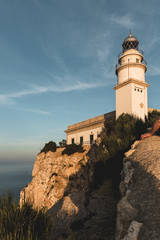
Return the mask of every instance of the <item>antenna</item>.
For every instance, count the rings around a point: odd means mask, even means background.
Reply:
[[[131,31],[131,27],[130,30],[130,35],[132,35]]]

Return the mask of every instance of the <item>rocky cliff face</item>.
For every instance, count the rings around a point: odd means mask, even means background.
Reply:
[[[160,222],[160,137],[154,136],[142,141],[136,141],[131,148],[125,155],[123,162],[122,180],[120,184],[121,199],[118,204],[115,199],[112,190],[112,183],[111,179],[107,179],[99,188],[95,189],[93,183],[94,162],[96,161],[96,146],[91,148],[88,146],[83,153],[75,153],[69,156],[62,154],[63,149],[58,149],[55,153],[49,152],[47,154],[43,153],[39,154],[34,165],[32,182],[25,188],[21,191],[20,198],[21,205],[24,200],[31,202],[36,207],[47,207],[48,213],[54,218],[54,226],[52,230],[51,239],[67,239],[67,233],[70,228],[76,235],[75,239],[92,240],[147,240],[160,240],[160,230],[159,226]],[[116,219],[116,207],[117,209],[117,222]],[[116,234],[115,231],[115,221],[116,223]]]
[[[131,149],[126,154],[124,161],[122,176],[122,180],[120,185],[120,189],[122,197],[120,201],[117,206],[117,214],[116,235],[115,239],[118,240],[150,240],[148,239],[156,240],[160,239],[160,175],[160,137],[154,136],[134,143]]]
[[[75,153],[69,156],[67,155],[62,155],[63,149],[58,149],[55,153],[51,152],[39,154],[35,162],[33,172],[33,178],[26,188],[23,189],[20,194],[20,205],[25,201],[28,201],[32,203],[34,207],[45,207],[48,209],[48,213],[54,218],[54,227],[51,235],[51,239],[57,239],[61,236],[61,239],[67,239],[67,232],[70,228],[76,235],[76,239],[80,239],[87,240],[92,239],[96,240],[101,239],[113,239],[115,229],[116,209],[116,203],[112,191],[112,183],[111,179],[106,180],[99,188],[95,189],[93,185],[93,179],[94,163],[96,160],[95,147],[90,148],[88,145],[83,153]]]
[[[32,175],[32,180],[27,187],[22,190],[20,194],[20,203],[23,203],[24,201],[28,201],[32,203],[34,207],[45,207],[48,209],[52,207],[57,201],[69,192],[72,186],[73,182],[75,188],[77,184],[84,192],[89,188],[89,184],[91,180],[92,176],[92,164],[87,154],[91,148],[89,146],[85,148],[84,153],[75,153],[70,156],[66,155],[62,155],[62,151],[65,149],[60,148],[55,152],[42,153],[38,154],[37,159],[34,164]],[[82,171],[83,167],[86,170]],[[90,167],[88,170],[88,165]],[[74,181],[76,177],[76,182]]]

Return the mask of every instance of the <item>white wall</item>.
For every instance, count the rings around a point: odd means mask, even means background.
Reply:
[[[116,118],[120,116],[123,113],[135,114],[135,115],[144,120],[146,115],[148,114],[147,95],[147,88],[139,85],[138,84],[130,83],[116,90]]]
[[[102,127],[98,127],[98,128],[87,130],[75,133],[67,135],[67,144],[71,144],[72,142],[72,138],[74,138],[74,142],[77,144],[81,143],[80,142],[80,137],[84,136],[83,137],[83,140],[84,144],[90,144],[90,135],[92,135],[93,133],[94,137],[94,141],[96,139],[98,134],[102,131]]]
[[[141,67],[135,66],[126,65],[126,67],[119,70],[118,75],[118,84],[119,84],[129,79],[129,78],[133,78],[137,80],[139,80],[145,82],[145,77],[144,70],[146,69]]]
[[[132,87],[132,108],[133,114],[137,115],[139,117],[144,120],[145,119],[145,115],[149,114],[148,113],[148,109],[147,111],[148,108],[147,99],[147,88],[145,87],[140,86],[136,84],[133,84]]]
[[[117,89],[116,92],[116,118],[117,118],[123,113],[130,113],[131,115],[132,111],[132,99],[131,95],[132,93],[132,89],[131,84],[128,84],[122,87]]]

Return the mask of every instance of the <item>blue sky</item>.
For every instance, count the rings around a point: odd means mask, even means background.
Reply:
[[[140,48],[144,50],[144,55],[148,65],[148,70],[146,74],[146,82],[152,85],[148,88],[148,106],[160,109],[159,103],[160,73],[160,1],[156,0],[137,0],[133,1],[123,0],[34,0],[0,0],[0,123],[0,161],[10,161],[14,160],[25,161],[34,161],[37,154],[47,141],[52,140],[58,142],[66,137],[64,131],[68,125],[105,113],[115,109],[115,93],[113,88],[116,84],[115,66],[117,62],[117,56],[122,50],[121,44],[132,28],[132,33],[140,40]]]

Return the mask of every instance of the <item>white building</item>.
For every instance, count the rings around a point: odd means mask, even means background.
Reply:
[[[114,117],[115,117],[115,111],[95,117],[78,123],[68,126],[67,130],[65,131],[67,135],[67,144],[74,144],[72,143],[85,145],[89,144],[93,144],[92,143],[98,136],[101,133],[105,123],[106,119],[110,119]]]
[[[144,120],[148,113],[147,93],[147,89],[149,85],[145,81],[145,73],[147,69],[146,63],[144,60],[143,52],[138,48],[139,42],[131,33],[124,41],[122,45],[124,51],[120,55],[118,60],[118,64],[116,66],[117,84],[115,88],[116,92],[116,118],[118,118],[122,113],[126,113],[133,114]]]
[[[148,111],[152,111],[152,109],[148,109],[147,98],[147,89],[149,85],[145,81],[145,73],[147,69],[146,61],[145,63],[143,53],[139,48],[139,41],[131,33],[124,41],[122,45],[123,51],[119,56],[118,60],[118,64],[116,66],[117,84],[114,88],[116,92],[116,111],[111,112],[68,126],[67,130],[65,131],[67,135],[67,144],[91,144],[95,140],[102,130],[104,126],[104,122],[108,119],[114,118],[114,117],[118,118],[122,113],[126,113],[133,114],[140,118],[144,120],[148,113]]]

